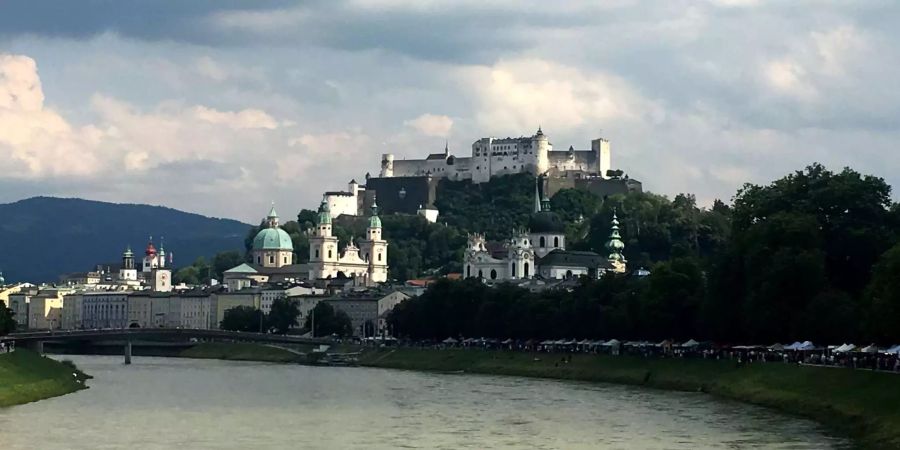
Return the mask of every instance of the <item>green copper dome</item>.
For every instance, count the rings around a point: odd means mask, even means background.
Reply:
[[[318,212],[318,225],[332,224],[332,219],[330,213],[330,209],[327,202],[324,198],[320,206]]]
[[[292,241],[288,233],[280,228],[266,228],[259,231],[253,241],[253,250],[286,250],[293,251]]]
[[[369,219],[369,228],[382,228],[382,224],[380,218],[378,217],[378,213],[379,209],[376,200],[373,200],[373,204],[371,208],[371,215]]]

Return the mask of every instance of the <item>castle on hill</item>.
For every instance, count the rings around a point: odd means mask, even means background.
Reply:
[[[435,207],[438,181],[443,180],[468,180],[474,183],[483,183],[500,176],[524,173],[545,177],[547,194],[551,196],[560,190],[568,188],[588,191],[600,197],[642,191],[640,181],[630,179],[620,170],[612,170],[612,158],[609,140],[602,138],[593,139],[589,150],[576,150],[572,145],[566,150],[556,151],[546,134],[539,128],[533,136],[499,139],[488,136],[477,140],[471,145],[471,156],[452,155],[446,142],[442,152],[429,154],[423,159],[398,159],[392,154],[382,154],[381,168],[377,177],[366,173],[364,185],[351,179],[346,190],[325,192],[325,199],[334,217],[342,215],[363,216],[376,196],[382,204],[382,213],[420,214],[433,223],[437,219],[439,211]]]
[[[593,139],[589,150],[576,150],[571,146],[566,151],[554,151],[551,143],[540,127],[533,136],[501,139],[490,137],[481,138],[472,144],[471,157],[461,157],[450,155],[447,145],[442,153],[429,154],[425,159],[396,160],[393,154],[384,154],[382,158],[380,178],[429,176],[454,180],[471,180],[475,183],[487,182],[493,177],[521,173],[559,177],[574,173],[607,178],[607,173],[611,168],[611,151],[609,141],[603,138]]]

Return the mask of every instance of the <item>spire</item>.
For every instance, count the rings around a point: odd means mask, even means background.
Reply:
[[[448,140],[445,140],[445,156],[449,156],[449,153]]]
[[[371,209],[371,213],[369,221],[369,228],[383,228],[379,217],[378,216],[379,208],[377,204],[377,199],[373,194],[373,203]]]
[[[5,283],[5,278],[4,278],[2,270],[0,270],[0,286],[4,285]]]
[[[611,230],[609,238],[605,246],[610,253],[608,257],[609,261],[620,261],[624,262],[624,256],[621,254],[625,246],[621,239],[619,231],[619,222],[617,219],[616,210],[614,207],[613,211],[613,215],[611,223]]]
[[[279,223],[279,218],[277,213],[275,209],[275,203],[276,202],[272,201],[270,210],[266,218],[267,223],[270,228],[274,228],[278,227]]]
[[[325,197],[323,195],[323,199],[320,205],[318,212],[318,221],[319,225],[331,224],[331,219],[330,210],[329,206]]]
[[[534,213],[538,213],[541,212],[541,199],[539,191],[539,183],[541,178],[539,176],[535,178],[535,186],[534,209]]]
[[[539,127],[537,131],[536,135],[543,135],[542,128],[539,124]]]

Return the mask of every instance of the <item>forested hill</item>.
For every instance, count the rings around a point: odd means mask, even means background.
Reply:
[[[176,266],[188,265],[199,256],[208,257],[222,251],[243,249],[243,238],[251,226],[234,220],[213,218],[158,206],[110,203],[78,199],[37,197],[6,204],[0,204],[0,267],[7,281],[57,282],[59,274],[92,270],[97,263],[118,263],[125,246],[130,244],[138,259],[142,254],[149,236],[165,238],[165,249],[173,253]]]

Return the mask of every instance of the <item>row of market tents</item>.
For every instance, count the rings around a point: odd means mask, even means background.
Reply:
[[[617,348],[621,347],[642,348],[670,348],[691,349],[710,348],[715,346],[709,344],[703,344],[693,339],[680,343],[667,340],[661,342],[639,341],[629,341],[623,342],[616,339],[605,340],[578,340],[572,339],[516,341],[512,339],[503,340],[486,338],[473,338],[457,339],[449,337],[441,341],[445,345],[454,346],[458,345],[469,346],[521,345],[527,347],[541,346],[545,347],[570,348],[574,347],[587,348]],[[816,351],[830,351],[834,353],[860,353],[900,355],[900,344],[887,348],[881,348],[874,345],[858,347],[853,344],[845,344],[838,346],[829,346],[825,347],[817,346],[810,341],[797,342],[788,345],[776,344],[768,346],[756,345],[744,345],[725,347],[735,350],[751,350],[780,352],[785,351],[807,352]]]

